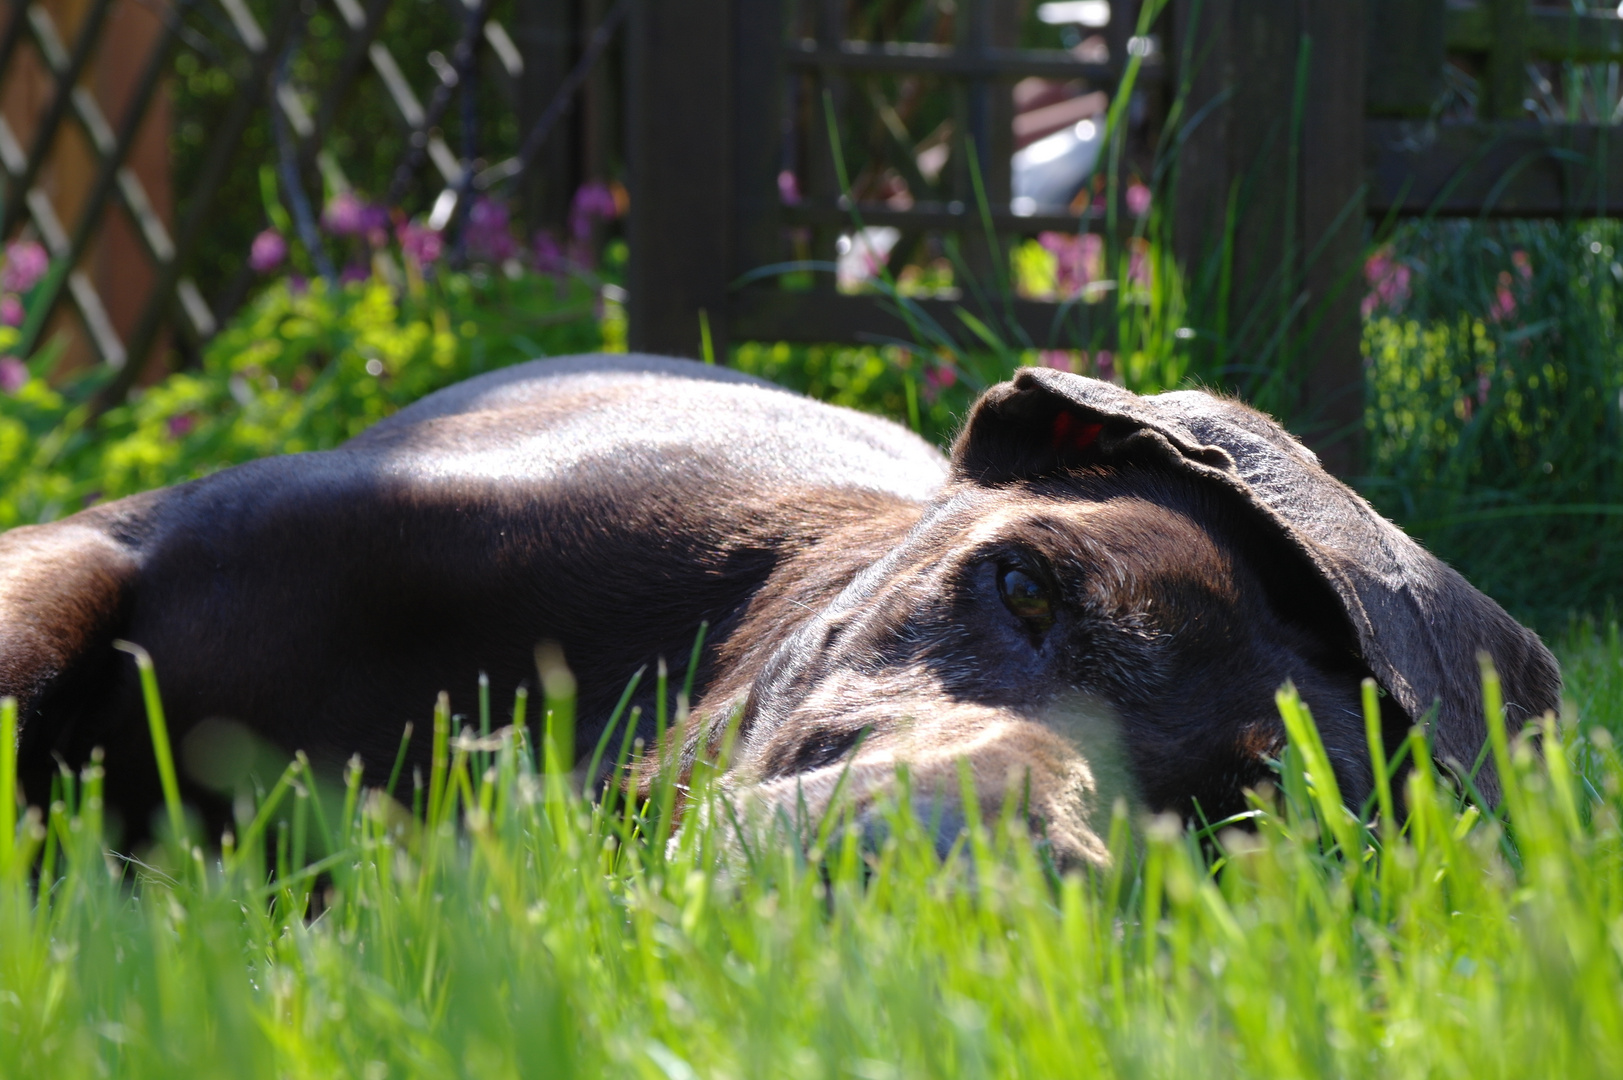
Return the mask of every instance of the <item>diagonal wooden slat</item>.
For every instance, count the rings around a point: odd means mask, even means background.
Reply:
[[[214,138],[187,211],[177,231],[174,258],[160,267],[158,279],[130,337],[127,353],[134,358],[146,357],[177,295],[183,265],[207,227],[213,203],[253,115],[271,92],[271,78],[276,58],[306,14],[300,0],[281,0],[272,30],[261,38],[247,78],[239,85],[236,99]],[[94,401],[93,412],[98,415],[122,401],[139,375],[140,363],[136,360],[117,372]],[[243,34],[243,43],[251,46],[252,34]]]
[[[138,132],[157,82],[163,73],[163,58],[155,54],[126,111],[125,137],[115,136],[96,100],[86,87],[75,85],[69,97],[74,117],[86,134],[98,163],[98,176],[81,216],[83,235],[52,255],[68,258],[67,266],[76,267],[102,214],[109,191],[114,191],[137,228],[137,235],[148,257],[161,268],[175,257],[175,246],[136,173],[122,165]],[[68,275],[69,294],[90,332],[92,345],[103,361],[116,368],[123,365],[125,353],[99,300],[87,307],[94,292],[87,277]],[[49,14],[36,4],[30,9],[29,28],[38,47],[61,81],[71,63]],[[188,306],[192,330],[201,333],[215,323],[205,304]],[[25,345],[34,346],[45,322],[43,317],[31,318],[25,326]],[[59,299],[61,275],[56,276],[57,289],[47,282],[43,315],[48,315]],[[166,24],[171,35],[181,27],[179,12]],[[44,145],[30,161],[36,165],[50,150]],[[193,0],[178,0],[180,9],[188,8]],[[35,192],[30,188],[28,198],[33,206]],[[194,283],[188,290],[196,294]]]
[[[162,31],[125,106],[120,128],[106,152],[99,154],[98,168],[64,256],[69,266],[77,267],[101,224],[106,205],[116,191],[126,206],[152,259],[161,266],[173,261],[176,252],[172,240],[160,217],[156,213],[139,178],[124,164],[133,146],[156,91],[168,69],[168,63],[181,29],[183,16],[196,0],[178,0],[166,13]],[[28,324],[33,333],[26,334],[20,346],[25,355],[37,345],[37,336],[60,299],[61,277],[47,279],[33,305],[43,310]],[[214,331],[215,321],[206,304],[187,306],[189,321],[197,337],[207,337]],[[195,284],[188,283],[190,292],[196,293]]]
[[[32,188],[62,121],[83,88],[77,85],[97,41],[110,5],[110,0],[95,0],[85,17],[71,54],[67,52],[43,8],[37,4],[28,4],[27,16],[30,30],[55,78],[52,98],[40,120],[30,147],[25,168],[16,180],[18,193],[25,193]],[[8,236],[20,216],[21,200],[9,197],[0,206],[0,237]]]

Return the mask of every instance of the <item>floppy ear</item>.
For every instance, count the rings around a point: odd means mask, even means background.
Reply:
[[[1560,708],[1560,673],[1554,659],[1535,634],[1374,510],[1357,494],[1325,471],[1312,453],[1272,420],[1242,404],[1193,390],[1143,398],[1112,384],[1040,367],[1026,370],[983,394],[953,449],[953,473],[959,479],[995,484],[1040,475],[1065,466],[1133,460],[1158,461],[1234,490],[1264,520],[1276,528],[1335,593],[1354,631],[1361,657],[1378,682],[1416,723],[1435,706],[1434,734],[1439,757],[1462,772],[1472,768],[1486,739],[1478,653],[1490,655],[1502,680],[1507,726],[1513,734],[1526,720]],[[1476,775],[1484,796],[1497,802],[1500,788],[1490,759]]]

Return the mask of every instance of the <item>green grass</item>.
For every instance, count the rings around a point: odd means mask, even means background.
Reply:
[[[719,827],[686,828],[667,846],[659,792],[645,807],[582,801],[565,776],[535,772],[526,735],[509,729],[483,741],[455,737],[444,708],[433,719],[436,759],[423,822],[355,781],[316,792],[302,761],[239,803],[239,824],[222,853],[168,840],[136,862],[109,857],[100,839],[99,769],[87,768],[48,815],[14,819],[7,754],[0,789],[0,1074],[11,1076],[640,1076],[644,1077],[1439,1076],[1613,1075],[1623,1048],[1623,768],[1610,733],[1623,727],[1623,649],[1615,625],[1606,634],[1576,626],[1565,648],[1579,722],[1547,735],[1543,760],[1521,743],[1498,747],[1514,829],[1457,803],[1428,768],[1411,774],[1406,827],[1367,826],[1341,808],[1311,725],[1288,693],[1280,701],[1295,736],[1276,791],[1257,799],[1252,833],[1223,832],[1210,853],[1175,823],[1116,820],[1113,869],[1055,878],[1008,822],[978,823],[944,863],[909,818],[894,816],[890,840],[866,852],[833,821],[819,850],[758,843],[748,868],[718,857]],[[0,747],[12,746],[10,709],[0,720]],[[701,776],[695,799],[714,797]]]

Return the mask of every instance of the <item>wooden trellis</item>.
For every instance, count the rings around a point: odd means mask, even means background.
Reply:
[[[139,375],[143,361],[167,325],[199,343],[218,331],[220,315],[187,271],[189,258],[220,208],[214,202],[255,112],[269,108],[290,136],[293,160],[282,171],[303,227],[313,227],[308,208],[298,206],[303,177],[312,171],[359,79],[377,78],[407,132],[409,150],[395,172],[393,196],[397,197],[428,167],[437,175],[441,191],[430,223],[443,228],[471,194],[522,173],[582,79],[576,76],[518,153],[486,167],[472,146],[455,152],[438,129],[447,111],[460,96],[473,94],[475,66],[489,55],[515,80],[523,73],[524,58],[503,24],[490,16],[491,0],[453,0],[465,6],[462,35],[437,73],[440,80],[426,99],[413,88],[388,44],[378,37],[393,0],[329,0],[346,36],[340,60],[315,90],[315,115],[285,78],[286,49],[307,29],[314,6],[304,0],[276,0],[263,24],[242,0],[154,0],[148,5],[162,13],[162,29],[144,61],[136,88],[111,121],[82,81],[99,50],[121,47],[105,40],[108,12],[118,0],[92,0],[69,44],[42,3],[12,0],[0,39],[0,85],[25,42],[39,54],[52,79],[51,93],[26,148],[0,116],[0,238],[29,227],[50,254],[51,270],[31,299],[19,352],[31,352],[62,302],[71,304],[99,360],[118,372],[103,393],[103,405],[119,400]],[[223,17],[232,34],[221,52],[234,51],[232,104],[211,138],[184,216],[173,231],[165,224],[127,158],[177,49],[185,47],[189,17],[199,12]],[[115,199],[134,222],[156,279],[126,340],[120,337],[95,286],[80,265]],[[37,181],[67,122],[83,131],[95,161],[95,175],[75,220],[67,223]],[[246,283],[240,280],[217,293],[229,307]],[[335,160],[323,156],[323,173],[341,172]],[[624,3],[604,29],[610,33],[623,14]]]
[[[1623,139],[1603,126],[1519,120],[1533,62],[1616,63],[1623,59],[1623,22],[1611,11],[1557,10],[1514,0],[1465,5],[1426,0],[1172,0],[1143,39],[1137,21],[1142,3],[1111,3],[1102,64],[1065,52],[1017,49],[1013,32],[1028,5],[1020,0],[956,0],[953,41],[851,33],[848,19],[862,6],[836,0],[644,0],[634,41],[631,336],[634,347],[693,355],[700,348],[702,312],[713,342],[744,339],[823,341],[910,339],[912,328],[874,297],[841,295],[827,273],[800,291],[752,273],[794,257],[788,236],[809,235],[811,261],[832,263],[838,238],[862,224],[955,234],[995,272],[980,212],[963,169],[908,208],[842,200],[818,109],[793,109],[792,89],[839,109],[854,80],[884,73],[933,78],[958,99],[955,161],[969,162],[972,137],[992,230],[1000,240],[1042,230],[1098,229],[1076,215],[1020,216],[1009,201],[1009,85],[1027,75],[1080,80],[1111,92],[1142,43],[1137,85],[1149,117],[1133,134],[1149,143],[1174,100],[1182,104],[1176,129],[1162,145],[1177,149],[1170,189],[1177,250],[1191,270],[1211,251],[1232,251],[1232,314],[1214,346],[1254,356],[1278,345],[1267,338],[1285,324],[1302,363],[1303,411],[1320,430],[1319,447],[1334,468],[1354,469],[1363,416],[1357,284],[1367,219],[1421,213],[1541,216],[1611,213],[1623,204]],[[920,299],[915,308],[965,340],[975,329],[954,314],[963,307],[1016,343],[1061,347],[1109,340],[1112,297],[1095,308],[967,293],[951,301]],[[1482,99],[1468,122],[1433,114],[1449,59],[1477,66]],[[780,196],[786,130],[798,127],[806,153],[804,200],[793,204]],[[1235,219],[1235,192],[1248,195]]]

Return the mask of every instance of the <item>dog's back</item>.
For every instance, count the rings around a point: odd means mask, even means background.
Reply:
[[[75,764],[97,745],[108,749],[110,800],[138,807],[150,801],[150,753],[132,664],[110,648],[122,636],[151,651],[176,736],[202,721],[227,717],[283,746],[340,759],[357,750],[373,769],[388,767],[406,722],[426,720],[438,691],[450,691],[455,711],[474,714],[478,672],[490,673],[493,700],[504,703],[534,671],[531,649],[541,639],[556,639],[581,671],[581,715],[600,719],[636,668],[665,657],[679,674],[702,620],[724,629],[781,558],[849,524],[896,517],[902,529],[945,476],[940,453],[891,423],[811,401],[734,372],[671,359],[605,356],[539,361],[476,379],[430,396],[337,450],[268,459],[0,537],[0,691],[20,698],[23,718],[21,757],[29,797],[42,802],[58,759]]]

